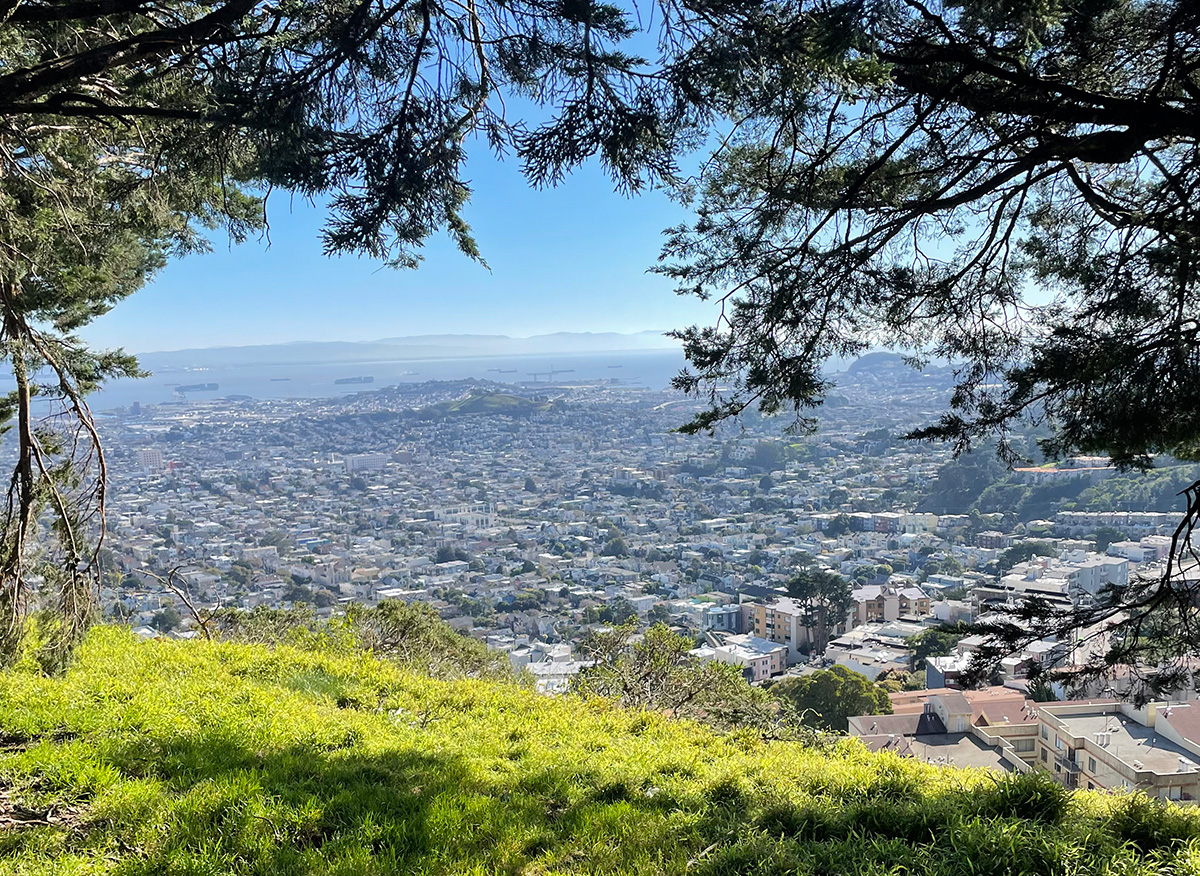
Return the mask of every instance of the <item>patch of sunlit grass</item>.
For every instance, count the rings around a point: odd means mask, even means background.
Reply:
[[[22,814],[20,825],[0,829],[0,874],[287,874],[458,873],[947,874],[1195,873],[1200,862],[1200,822],[1192,813],[1141,798],[1067,794],[1043,776],[1002,778],[867,753],[851,740],[820,753],[794,743],[767,743],[748,733],[717,735],[701,727],[588,701],[541,698],[515,685],[479,681],[437,682],[366,655],[227,644],[143,642],[118,629],[97,629],[66,676],[54,680],[19,670],[0,675],[0,790]]]

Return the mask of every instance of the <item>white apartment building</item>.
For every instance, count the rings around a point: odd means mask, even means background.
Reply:
[[[702,660],[713,660],[740,667],[750,682],[759,682],[785,671],[787,664],[787,646],[748,634],[728,637],[723,644],[717,647],[704,647],[693,649],[689,654]]]
[[[165,466],[165,462],[162,452],[156,448],[139,448],[136,453],[138,464],[142,469],[150,473],[158,473],[164,470]]]
[[[442,507],[433,510],[433,519],[438,522],[449,523],[455,523],[476,528],[491,528],[494,524],[495,518],[491,505],[487,503],[474,503],[472,504]]]
[[[381,470],[389,463],[389,455],[385,453],[365,453],[348,455],[344,459],[345,471],[350,474],[358,472],[372,472]]]

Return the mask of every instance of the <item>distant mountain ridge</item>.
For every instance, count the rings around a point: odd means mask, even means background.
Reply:
[[[679,343],[655,330],[627,334],[612,332],[562,332],[518,338],[501,335],[446,334],[388,338],[375,341],[356,342],[334,341],[303,341],[287,343],[158,351],[138,354],[142,363],[151,368],[202,366],[206,367],[253,364],[294,364],[361,363],[401,360],[612,352],[677,348]]]

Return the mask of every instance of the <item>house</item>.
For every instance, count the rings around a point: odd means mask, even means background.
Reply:
[[[703,660],[714,659],[724,663],[741,667],[748,681],[758,682],[783,672],[787,665],[787,648],[781,644],[747,634],[727,637],[722,645],[711,648],[699,648],[692,651],[693,655]]]
[[[849,719],[849,734],[859,738],[870,750],[884,750],[934,763],[987,768],[999,771],[1027,771],[1031,768],[1012,753],[1012,746],[999,745],[986,731],[990,723],[983,716],[982,702],[974,702],[960,691],[942,689],[892,695],[894,714],[853,717]]]
[[[1066,787],[1094,790],[1139,791],[1156,798],[1183,802],[1200,800],[1200,701],[1152,702],[1142,707],[1111,699],[1037,703],[1027,700],[1017,691],[995,687],[977,691],[931,690],[891,695],[894,714],[849,718],[849,732],[874,750],[892,750],[902,755],[961,765],[982,765],[1012,771],[1045,770]]]
[[[868,585],[854,589],[851,594],[854,604],[851,610],[849,621],[852,626],[865,623],[898,620],[901,616],[920,617],[928,616],[931,612],[931,599],[920,587],[885,584],[883,585]]]

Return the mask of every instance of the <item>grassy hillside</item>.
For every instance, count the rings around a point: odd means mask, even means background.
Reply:
[[[547,401],[535,401],[525,397],[502,393],[489,393],[483,394],[473,393],[467,397],[439,403],[416,411],[419,417],[430,418],[450,417],[477,414],[505,415],[514,417],[527,416],[533,413],[549,411],[554,408],[554,403]]]
[[[19,671],[0,675],[0,873],[226,874],[549,873],[844,874],[1152,874],[1200,872],[1200,826],[1192,816],[1135,798],[1069,797],[1045,781],[938,770],[888,756],[870,756],[849,741],[826,754],[737,734],[721,737],[700,728],[594,703],[543,699],[513,686],[474,682],[439,683],[367,657],[229,644],[138,642],[120,630],[94,630],[71,673],[58,681]]]

